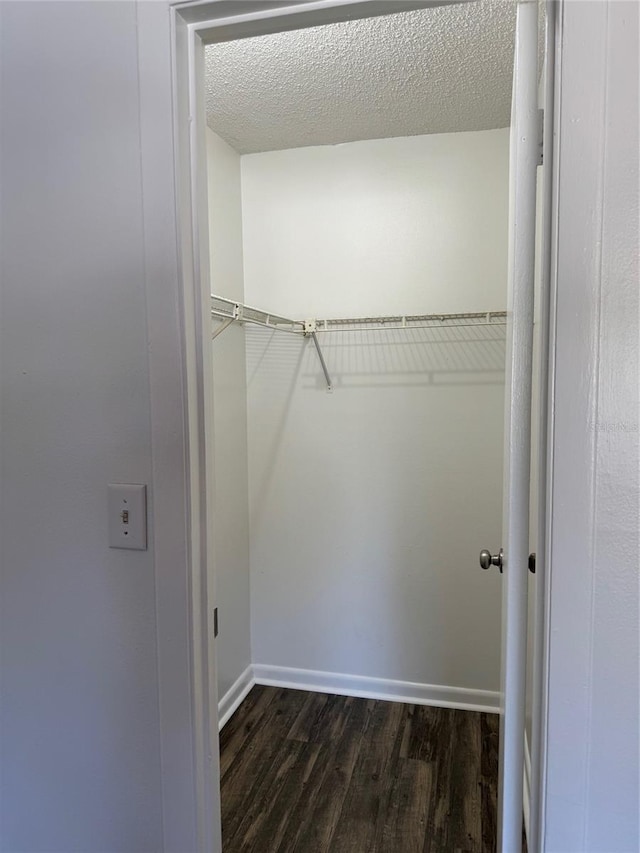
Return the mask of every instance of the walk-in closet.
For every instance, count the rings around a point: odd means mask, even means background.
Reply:
[[[494,850],[502,593],[500,573],[479,568],[478,551],[501,538],[510,116],[515,4],[486,0],[211,44],[206,50],[206,81],[213,397],[215,587],[218,618],[217,654],[224,850],[325,852]]]

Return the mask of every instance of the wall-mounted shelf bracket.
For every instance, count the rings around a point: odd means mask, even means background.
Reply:
[[[332,391],[332,382],[316,333],[317,329],[317,320],[305,320],[303,324],[304,332],[305,337],[311,337],[314,343],[323,372],[327,386],[327,391]]]
[[[230,325],[234,322],[235,318],[231,317],[223,320],[212,332],[212,340],[222,333]]]

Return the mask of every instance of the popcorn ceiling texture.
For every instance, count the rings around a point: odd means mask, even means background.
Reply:
[[[509,126],[510,116],[515,8],[514,0],[482,0],[475,2],[359,20],[211,45],[206,48],[207,124],[240,153],[244,153],[422,134],[493,129]]]

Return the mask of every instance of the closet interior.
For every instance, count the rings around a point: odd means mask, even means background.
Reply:
[[[246,734],[258,722],[288,719],[287,745],[281,753],[296,770],[295,799],[299,804],[318,758],[342,730],[336,719],[320,734],[323,716],[355,714],[355,697],[371,702],[362,713],[370,720],[379,713],[397,755],[428,754],[429,746],[414,746],[419,718],[426,737],[477,739],[497,736],[494,723],[441,722],[437,709],[495,715],[499,702],[501,607],[500,574],[480,570],[477,553],[487,543],[499,543],[501,534],[508,210],[509,124],[515,7],[488,0],[263,36],[206,47],[213,408],[215,579],[219,624],[217,668],[221,737],[232,744],[223,761],[223,833],[225,814],[224,774],[243,761],[254,773],[233,791],[235,817],[228,816],[224,850],[262,849],[253,832],[268,811],[280,817],[272,850],[422,849],[418,841],[391,842],[386,823],[376,843],[354,846],[338,816],[324,841],[301,841],[267,793],[294,784],[283,769],[268,784],[265,775],[278,757],[249,756]],[[262,781],[262,807],[247,803],[252,819],[239,816],[240,788],[246,793]],[[434,812],[426,820],[442,843],[425,849],[453,849]],[[491,849],[490,832],[482,826],[479,840],[459,844],[459,849]],[[318,750],[302,759],[298,746],[317,742]],[[393,721],[378,707],[405,706]],[[396,791],[386,804],[405,802]]]

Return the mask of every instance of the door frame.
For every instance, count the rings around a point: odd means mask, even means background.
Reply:
[[[190,581],[189,611],[193,763],[198,851],[221,851],[220,787],[218,753],[218,712],[214,626],[214,514],[209,510],[213,505],[213,453],[206,425],[213,421],[213,377],[210,320],[209,232],[206,169],[203,51],[206,44],[412,10],[472,0],[274,0],[268,4],[261,0],[170,0],[176,209],[178,240],[182,364],[186,434],[188,569]],[[548,579],[536,612],[536,636],[541,638],[536,650],[533,707],[541,759],[533,762],[530,783],[532,805],[529,834],[537,840],[544,822],[547,663],[546,656],[550,608]],[[545,532],[549,532],[551,503],[545,485],[551,482],[552,455],[546,449],[549,392],[553,387],[553,362],[548,359],[554,348],[555,325],[547,322],[553,311],[553,300],[549,298],[542,321],[549,333],[542,333],[545,349],[541,357],[549,366],[548,382],[541,389],[541,409],[544,413],[544,457],[540,459],[539,474],[546,489],[540,500],[544,506]],[[546,117],[545,140],[554,138],[552,116]],[[561,6],[564,0],[547,0],[547,6]],[[547,561],[537,580],[551,568]],[[558,63],[560,45],[557,41],[555,57]],[[545,145],[545,154],[551,158],[551,147]],[[550,288],[550,279],[545,272],[546,286]],[[553,192],[554,210],[558,196]]]
[[[528,780],[529,808],[528,844],[530,851],[542,851],[544,847],[546,810],[548,688],[551,599],[551,548],[553,509],[553,471],[555,372],[555,355],[557,335],[556,303],[557,299],[557,261],[559,192],[560,104],[560,81],[564,0],[545,0],[546,19],[544,36],[546,64],[540,101],[544,114],[544,124],[542,152],[544,168],[542,196],[542,213],[541,256],[539,380],[537,535],[532,692],[532,739],[530,745],[530,776]]]

